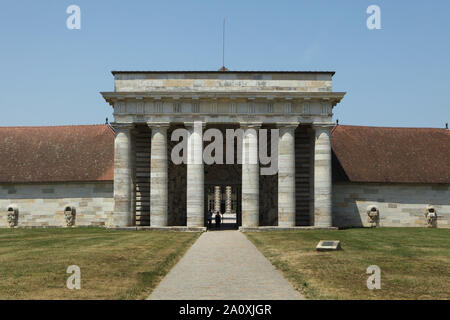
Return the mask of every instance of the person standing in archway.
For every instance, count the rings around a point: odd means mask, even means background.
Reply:
[[[221,221],[221,217],[218,211],[217,210],[215,217],[215,221],[216,229],[220,229]]]

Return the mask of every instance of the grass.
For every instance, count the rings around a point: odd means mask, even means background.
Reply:
[[[159,231],[115,231],[98,228],[78,228],[24,229],[0,229],[0,299],[145,299],[165,275],[198,237],[200,233],[190,233]],[[78,265],[81,270],[81,290],[70,290],[66,288],[66,281],[69,276],[66,272],[68,265]]]
[[[247,236],[258,248],[284,275],[293,285],[309,299],[450,299],[450,229],[406,228],[375,228],[372,229],[324,230],[273,232],[262,232],[246,233]],[[378,265],[381,270],[381,290],[368,290],[366,284],[367,279],[366,268],[371,265]],[[343,250],[332,252],[316,252],[315,247],[320,240],[340,240]]]

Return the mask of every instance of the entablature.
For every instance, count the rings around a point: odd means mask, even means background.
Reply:
[[[317,117],[326,118],[331,117],[333,108],[346,94],[341,92],[308,93],[276,94],[272,92],[264,94],[241,93],[236,95],[219,93],[215,94],[208,93],[202,94],[170,93],[156,92],[134,93],[102,92],[103,97],[114,107],[114,117],[124,117],[128,116],[140,118],[147,116],[154,116],[185,117],[194,116],[211,117],[224,116],[228,117],[245,116],[283,117],[288,116]]]
[[[187,91],[172,92],[164,91],[153,91],[151,92],[101,92],[102,95],[107,102],[112,106],[116,101],[125,100],[144,100],[148,101],[159,100],[169,100],[173,101],[180,100],[209,100],[232,101],[273,101],[310,100],[323,100],[330,101],[333,106],[340,102],[346,92],[276,92],[272,91],[266,92],[209,92]]]

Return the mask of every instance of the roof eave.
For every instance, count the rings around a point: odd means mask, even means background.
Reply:
[[[149,71],[140,70],[134,71],[116,70],[111,71],[112,75],[119,74],[146,74],[150,73],[163,74],[171,73],[169,74],[185,74],[200,73],[205,74],[210,73],[217,74],[250,73],[263,73],[268,74],[273,73],[280,74],[284,73],[289,74],[295,74],[295,73],[299,74],[303,73],[312,74],[329,74],[334,75],[336,71],[284,71],[278,70],[274,71],[264,70],[265,71],[251,70],[246,71],[244,70],[231,71],[205,70],[197,70],[199,71],[191,70],[180,71],[172,70],[165,71],[161,70]]]

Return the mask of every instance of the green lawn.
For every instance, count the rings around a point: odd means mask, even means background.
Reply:
[[[450,299],[450,229],[408,228],[367,228],[365,229],[331,230],[321,230],[258,232],[245,234],[261,251],[285,276],[292,284],[308,298],[313,299]],[[368,276],[365,271],[369,265],[378,265],[381,269],[381,290],[368,290],[366,284]],[[318,252],[314,250],[319,240],[340,240],[344,250],[334,252]]]
[[[163,277],[198,237],[200,233],[192,233],[157,231],[113,231],[100,228],[74,228],[24,229],[0,229],[0,299],[145,299]],[[69,276],[66,272],[68,265],[78,265],[81,270],[81,290],[70,290],[66,288],[66,281]]]

